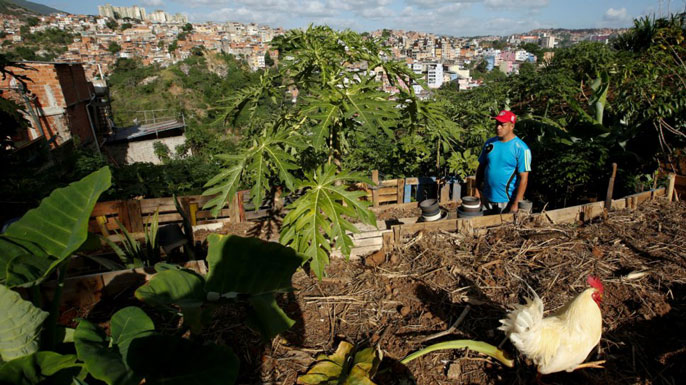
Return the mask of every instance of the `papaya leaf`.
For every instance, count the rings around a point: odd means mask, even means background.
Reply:
[[[49,351],[41,351],[12,360],[3,364],[0,368],[0,384],[27,385],[47,384],[58,385],[68,385],[72,384],[75,378],[83,379],[86,375],[82,364],[78,363],[76,355],[63,355]]]
[[[88,222],[92,211],[99,197],[111,184],[111,174],[108,166],[103,168],[68,186],[54,190],[47,198],[43,199],[38,207],[27,212],[21,219],[10,226],[0,239],[0,283],[7,282],[8,271],[13,272],[11,286],[31,286],[41,282],[63,261],[79,248],[87,238]],[[40,260],[40,263],[31,262],[25,257],[29,254]],[[30,268],[15,266],[29,264]]]
[[[508,357],[505,352],[492,345],[481,341],[469,340],[453,340],[434,344],[409,355],[401,361],[402,364],[406,364],[415,359],[434,351],[446,349],[467,349],[487,355],[496,359],[509,368],[514,366],[514,360]]]
[[[349,233],[356,233],[360,231],[345,217],[357,218],[364,223],[376,225],[375,216],[368,208],[370,203],[359,199],[365,194],[360,191],[347,191],[343,185],[344,182],[363,182],[372,183],[368,179],[356,174],[344,171],[337,174],[335,165],[326,165],[314,173],[307,175],[306,180],[300,182],[298,187],[306,192],[288,207],[292,209],[283,220],[280,242],[293,248],[310,259],[310,265],[320,279],[324,274],[324,270],[329,261],[328,256],[333,248],[339,248],[345,256],[349,257],[353,243]]]
[[[238,374],[239,362],[237,357],[229,347],[212,344],[202,345],[192,341],[178,337],[158,334],[135,339],[130,344],[127,364],[131,367],[133,371],[145,379],[145,385],[222,385],[235,383]]]
[[[48,317],[48,313],[41,310],[27,301],[23,300],[19,294],[3,285],[0,285],[0,308],[3,314],[0,317],[0,356],[3,361],[8,361],[37,352],[40,344],[38,340],[43,321]]]
[[[218,157],[225,160],[231,164],[238,163],[222,171],[206,183],[205,187],[210,187],[202,195],[218,195],[206,203],[204,208],[214,207],[211,212],[216,216],[225,202],[237,192],[241,179],[248,179],[252,186],[251,193],[255,207],[260,207],[269,187],[268,182],[273,177],[279,178],[289,189],[293,189],[294,179],[291,172],[299,167],[295,165],[295,158],[283,149],[289,147],[297,149],[302,148],[301,144],[289,137],[297,134],[277,130],[272,127],[268,127],[263,134],[256,138],[250,148],[243,150],[239,155]]]

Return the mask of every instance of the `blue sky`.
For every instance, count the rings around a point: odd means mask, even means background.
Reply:
[[[649,14],[667,14],[667,8],[671,11],[683,11],[686,7],[686,0],[468,0],[464,1],[444,0],[136,0],[109,0],[110,4],[120,6],[140,5],[150,12],[159,8],[172,14],[179,12],[187,15],[192,22],[213,21],[217,22],[234,21],[247,23],[254,22],[274,27],[295,28],[315,24],[326,24],[338,29],[349,28],[358,31],[370,31],[382,28],[411,30],[458,36],[491,35],[506,35],[525,32],[538,28],[566,28],[627,27],[632,25],[632,19]],[[107,3],[96,1],[39,0],[36,1],[67,12],[82,14],[97,14],[97,5]]]

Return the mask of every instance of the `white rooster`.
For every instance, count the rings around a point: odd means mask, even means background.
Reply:
[[[602,329],[602,317],[599,305],[604,291],[602,283],[598,278],[589,276],[587,282],[592,287],[585,290],[564,307],[548,317],[543,317],[544,309],[542,301],[534,291],[534,299],[526,298],[526,305],[517,305],[515,309],[509,313],[507,318],[499,321],[503,324],[497,329],[504,331],[518,350],[536,364],[540,375],[563,371],[571,371],[582,368],[602,368],[603,361],[599,361],[582,364],[592,350],[600,341]]]

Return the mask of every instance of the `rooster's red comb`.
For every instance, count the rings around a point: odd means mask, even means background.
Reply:
[[[604,289],[603,285],[599,278],[598,278],[594,276],[589,276],[587,280],[588,284],[592,287],[596,289],[601,293],[603,293]]]

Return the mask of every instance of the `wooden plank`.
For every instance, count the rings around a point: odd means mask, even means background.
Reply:
[[[143,231],[144,227],[141,210],[141,205],[140,200],[128,200],[126,202],[129,218],[130,227],[129,230],[133,232],[139,232]]]
[[[476,179],[474,176],[470,176],[466,178],[467,185],[466,183],[466,185],[467,195],[471,196],[475,196],[476,184]]]
[[[613,192],[617,169],[617,165],[618,164],[614,163],[612,165],[612,169],[611,176],[608,183],[608,187],[606,195],[605,206],[605,207],[608,211],[611,207]]]
[[[419,183],[419,178],[415,178],[417,177],[413,178],[406,178],[405,180],[405,184],[408,185],[418,185]]]
[[[385,233],[392,232],[389,230],[373,230],[371,231],[366,231],[358,233],[355,233],[351,234],[352,239],[355,240],[360,239],[371,238],[380,237]]]
[[[387,195],[381,196],[377,199],[377,204],[381,203],[392,202],[396,202],[397,198],[395,194],[391,195]]]
[[[363,256],[365,256],[373,252],[375,252],[381,249],[381,245],[375,245],[371,246],[355,247],[351,249],[350,260],[356,260]],[[344,258],[340,250],[336,249],[331,253],[330,258]]]
[[[382,244],[382,239],[381,235],[376,237],[359,239],[353,240],[354,247],[376,246],[381,246]]]
[[[382,234],[382,249],[387,253],[391,252],[393,248],[393,232],[391,231],[387,231]]]
[[[668,177],[669,178],[666,196],[668,201],[672,201],[676,179],[676,175],[674,173],[670,173]]]
[[[125,201],[122,201],[122,204],[119,205],[118,215],[120,223],[130,232],[132,232],[131,227],[129,215],[128,207]]]
[[[372,173],[372,182],[374,183],[375,187],[372,191],[372,203],[374,207],[378,207],[379,205],[379,192],[378,188],[379,182],[379,177],[378,170],[373,170]]]
[[[95,217],[100,216],[105,216],[118,215],[120,205],[122,201],[118,200],[114,201],[98,202],[95,206],[91,216]]]
[[[379,194],[380,195],[392,195],[396,197],[397,197],[397,186],[393,187],[383,187],[379,189],[378,188]]]
[[[446,183],[446,184],[443,185],[440,190],[440,200],[438,200],[442,203],[447,203],[450,199],[449,193],[450,191],[450,185]]]
[[[371,211],[378,215],[379,214],[388,210],[397,209],[402,210],[414,208],[418,207],[418,202],[410,202],[406,203],[402,203],[389,205],[386,205],[374,208],[374,207],[370,208]]]
[[[397,195],[396,199],[397,203],[403,203],[404,201],[405,183],[404,179],[399,179],[397,185]]]
[[[175,208],[173,198],[166,197],[162,198],[153,198],[143,199],[141,202],[141,209],[147,212],[153,212],[157,209],[161,207],[173,207],[175,211]]]
[[[214,217],[211,212],[212,211],[204,210],[203,211],[199,211],[196,213],[197,219],[202,220],[213,219]],[[218,218],[228,218],[230,215],[230,209],[226,208],[220,211],[218,215]]]

